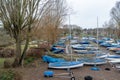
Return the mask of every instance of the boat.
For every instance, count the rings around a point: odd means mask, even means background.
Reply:
[[[115,66],[114,67],[119,71],[120,71],[120,64],[118,63],[113,65]]]
[[[87,50],[72,50],[76,53],[82,53],[87,52]]]
[[[107,47],[111,47],[111,43],[105,42],[101,43],[100,42],[100,46]]]
[[[62,49],[57,49],[51,52],[55,53],[54,54],[64,53],[64,50]]]
[[[96,51],[90,50],[91,51],[85,50],[74,50],[75,53],[80,54],[94,54],[95,52]]]
[[[48,68],[57,69],[68,69],[81,67],[85,64],[84,63],[79,61],[68,61],[64,62],[61,62],[49,63]]]
[[[82,40],[84,41],[81,41],[78,43],[83,44],[90,44],[90,42],[86,40]]]
[[[86,50],[86,48],[82,46],[78,47],[71,47],[75,50]]]
[[[73,44],[75,45],[71,45],[71,48],[75,50],[86,50],[86,46],[84,46],[80,44]]]
[[[49,63],[59,62],[63,62],[66,61],[62,58],[55,58],[47,55],[43,55],[45,56],[42,56],[43,61]]]
[[[115,64],[120,63],[120,59],[114,59],[107,61],[112,64]]]
[[[105,49],[110,50],[115,50],[116,48],[120,48],[120,45],[115,43],[110,46],[112,47],[108,47]]]
[[[120,54],[120,50],[119,50],[114,53],[119,54]]]
[[[104,59],[111,60],[120,59],[120,55],[109,55]]]
[[[78,40],[77,39],[73,39],[69,42],[72,44],[77,44],[78,42]]]
[[[96,55],[96,58],[106,58],[111,54],[107,53],[100,53]]]
[[[70,44],[70,45],[72,48],[77,47],[81,47],[83,45],[77,44]]]
[[[84,65],[100,65],[108,63],[107,62],[107,60],[106,59],[94,58],[83,58],[85,59],[80,59],[78,60],[84,62]]]

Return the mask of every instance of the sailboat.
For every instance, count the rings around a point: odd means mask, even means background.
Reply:
[[[100,70],[100,68],[96,66],[98,65],[95,64],[100,63],[96,61],[94,61],[94,65],[91,69],[91,70],[98,71]],[[101,62],[104,63],[104,64],[108,62],[105,60],[103,60],[99,58],[97,58],[97,54],[99,53],[98,49],[97,50],[97,53],[95,57],[95,60],[99,59],[100,62],[103,61]],[[98,17],[97,18],[97,48],[98,48]]]
[[[61,62],[49,63],[49,67],[48,68],[61,69],[68,69],[69,67],[69,69],[81,67],[84,65],[83,62],[77,61],[64,61],[66,62]]]
[[[83,62],[79,61],[73,61],[72,58],[72,50],[71,45],[70,41],[71,43],[71,38],[69,39],[69,43],[66,47],[67,49],[66,50],[67,54],[65,55],[70,55],[71,59],[71,61],[60,62],[50,63],[49,62],[48,68],[59,69],[67,69],[68,70],[74,68],[82,67],[84,64]],[[71,26],[70,29],[70,37],[72,36],[71,33]],[[70,15],[69,17],[69,27],[70,25]]]

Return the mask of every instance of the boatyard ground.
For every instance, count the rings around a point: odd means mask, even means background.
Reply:
[[[112,67],[110,64],[107,64],[98,66],[100,69],[99,71],[93,71],[90,69],[94,66],[85,66],[80,68],[72,69],[71,68],[71,73],[72,71],[75,78],[75,80],[84,80],[85,75],[86,76],[90,76],[94,79],[92,80],[119,80],[120,73],[117,69],[113,68]],[[54,72],[56,74],[68,73],[67,72],[67,70],[62,70],[48,69],[48,64],[40,61],[38,60],[39,65],[38,63],[38,65],[34,64],[31,65],[31,68],[26,68],[28,67],[24,68],[19,68],[15,69],[18,71],[19,69],[19,71],[23,76],[23,80],[69,80],[71,79],[66,77],[70,77],[68,75],[64,76],[66,75],[61,76],[45,77],[44,76],[44,71],[50,70]],[[108,68],[111,70],[106,70],[106,68]]]

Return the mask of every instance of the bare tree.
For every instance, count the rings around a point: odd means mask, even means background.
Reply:
[[[51,43],[52,44],[57,40],[59,33],[60,35],[61,29],[60,28],[64,20],[64,18],[66,15],[66,10],[67,12],[65,4],[65,0],[49,0],[49,2],[46,7],[50,7],[46,9],[48,10],[44,13],[44,14],[41,20],[41,21],[40,25],[36,27],[36,30],[38,30],[42,29],[42,31],[40,32],[36,31],[39,33],[36,34],[37,39],[43,39]],[[42,36],[41,36],[38,34],[42,34]]]
[[[118,37],[120,37],[120,1],[116,3],[115,8],[114,6],[111,10],[111,16],[115,22],[116,24],[116,28]]]
[[[47,0],[0,0],[0,14],[1,12],[0,20],[1,20],[3,25],[6,30],[11,36],[12,37],[15,39],[16,47],[16,55],[15,62],[13,62],[17,65],[15,66],[20,66],[22,63],[22,61],[25,55],[26,51],[27,50],[30,37],[30,34],[31,30],[34,26],[36,22],[36,20],[39,20],[40,19],[42,14],[43,14],[44,7],[47,2]],[[23,50],[21,50],[22,36],[22,35],[24,31],[27,33],[24,33],[25,40],[23,41],[25,42],[25,46]]]

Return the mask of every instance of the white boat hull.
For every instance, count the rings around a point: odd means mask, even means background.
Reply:
[[[102,65],[107,63],[107,61],[103,62],[86,62],[83,64],[88,65]]]
[[[49,63],[49,65],[48,68],[54,68],[54,69],[68,69],[68,68],[71,69],[71,68],[78,68],[78,67],[82,67],[84,65],[82,62],[78,62],[78,61],[75,63],[75,60],[73,64],[71,62],[56,62],[56,63]],[[75,64],[74,63],[75,63]]]
[[[111,59],[107,62],[115,64],[116,63],[120,63],[120,59]]]

